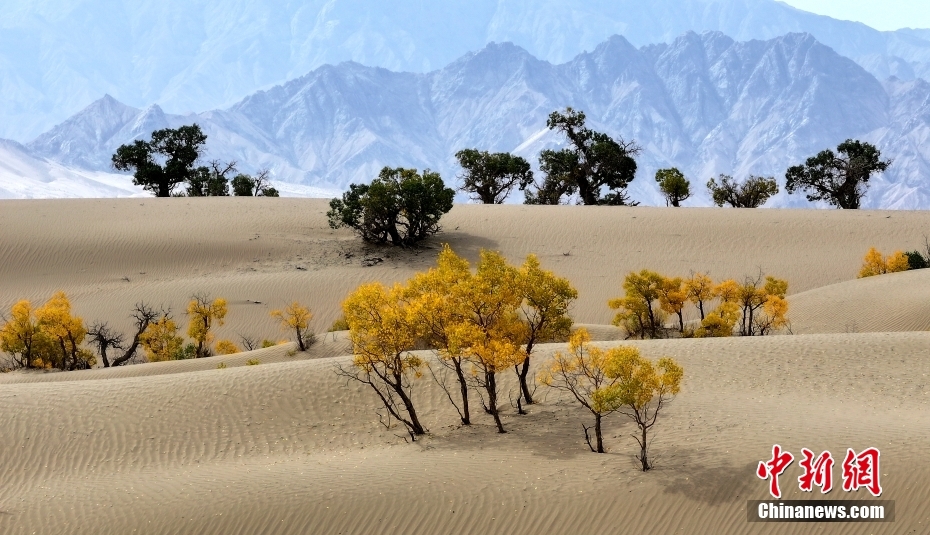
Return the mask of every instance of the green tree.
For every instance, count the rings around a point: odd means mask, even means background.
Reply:
[[[177,186],[192,179],[200,172],[194,166],[200,155],[207,138],[198,125],[194,124],[174,129],[161,129],[153,132],[150,141],[137,140],[130,144],[120,146],[112,158],[112,163],[115,168],[122,171],[132,171],[134,175],[134,184],[154,193],[158,197],[170,197],[173,189]]]
[[[471,193],[473,200],[480,201],[485,204],[502,204],[512,191],[514,187],[518,187],[522,192],[533,182],[533,173],[529,164],[524,158],[507,153],[491,153],[474,149],[464,149],[455,154],[464,172],[459,178],[463,181],[461,191]]]
[[[827,149],[808,159],[805,164],[789,168],[786,174],[786,190],[790,193],[797,191],[804,191],[809,201],[826,201],[831,205],[844,209],[858,209],[865,194],[872,174],[885,171],[892,164],[892,160],[881,160],[881,153],[874,145],[856,140],[849,139],[837,146],[837,152]]]
[[[247,174],[239,174],[232,179],[231,183],[233,190],[234,196],[254,196],[279,197],[279,191],[270,185],[269,176],[271,171],[265,170],[261,170],[254,177]]]
[[[721,183],[719,184],[712,178],[707,182],[707,187],[715,204],[721,207],[727,204],[735,208],[757,208],[765,204],[768,199],[778,193],[779,189],[776,181],[773,176],[768,178],[751,175],[743,184],[737,183],[731,176],[720,174]]]
[[[229,180],[226,176],[236,171],[236,162],[222,163],[216,160],[210,162],[209,167],[202,166],[195,169],[195,172],[188,182],[187,196],[192,197],[223,196],[229,196]]]
[[[658,182],[660,190],[666,198],[667,206],[680,207],[680,203],[691,196],[690,183],[685,177],[681,171],[675,168],[669,169],[661,169],[656,172],[656,181]]]
[[[414,169],[392,168],[385,167],[374,181],[369,185],[352,184],[341,199],[332,199],[328,215],[330,228],[348,227],[355,230],[364,240],[377,243],[391,243],[396,246],[413,246],[427,237],[440,231],[439,221],[442,215],[449,212],[453,205],[454,191],[444,185],[439,174],[426,170],[421,174]]]
[[[634,157],[641,149],[632,142],[625,142],[622,138],[614,139],[606,134],[594,131],[585,126],[586,115],[569,107],[562,113],[557,111],[550,114],[547,123],[549,130],[557,130],[567,137],[571,147],[559,150],[545,150],[540,153],[540,168],[546,176],[542,184],[535,187],[535,191],[527,190],[525,204],[560,204],[566,196],[578,195],[582,203],[588,205],[637,205],[627,197],[625,189],[634,178],[637,167]]]

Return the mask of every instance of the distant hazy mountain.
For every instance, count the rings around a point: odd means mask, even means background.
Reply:
[[[614,37],[569,62],[555,66],[512,44],[492,44],[429,74],[401,73],[349,63],[322,67],[298,79],[252,95],[227,109],[187,116],[167,115],[157,106],[130,108],[107,96],[27,145],[35,154],[67,165],[105,171],[116,146],[159,128],[199,122],[209,135],[207,159],[238,160],[246,171],[269,167],[280,182],[332,192],[352,182],[367,182],[385,165],[436,169],[452,184],[457,171],[453,153],[467,147],[518,152],[535,164],[539,150],[561,142],[545,126],[548,113],[569,106],[586,111],[593,128],[636,141],[644,148],[631,196],[647,204],[662,204],[653,176],[658,167],[677,166],[689,176],[699,193],[688,205],[709,205],[703,184],[718,173],[775,175],[783,182],[785,168],[850,137],[870,140],[896,161],[888,173],[874,182],[865,206],[903,208],[930,207],[930,145],[930,84],[922,80],[880,82],[857,64],[805,34],[792,34],[766,41],[737,42],[717,31],[703,34],[688,33],[670,43],[636,48],[622,37]],[[779,195],[775,205],[807,205],[803,197]]]
[[[182,113],[227,106],[248,94],[302,75],[320,66],[351,60],[365,65],[422,73],[438,69],[462,55],[492,42],[514,42],[538,58],[555,63],[566,62],[615,34],[623,35],[636,46],[671,41],[687,31],[720,31],[739,40],[770,39],[791,32],[805,32],[857,62],[882,80],[893,74],[903,80],[930,76],[930,36],[927,31],[879,32],[863,25],[810,14],[773,0],[447,0],[439,1],[305,0],[4,0],[0,15],[0,136],[25,142],[106,93],[139,108],[156,102],[169,112]]]
[[[18,143],[6,140],[0,140],[0,199],[87,197],[148,197],[147,193],[140,188],[132,185],[132,180],[124,175],[71,168],[35,156]]]

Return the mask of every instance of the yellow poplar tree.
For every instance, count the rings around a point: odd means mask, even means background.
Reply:
[[[662,358],[655,364],[641,356],[636,348],[629,348],[633,351],[626,351],[610,361],[605,373],[607,377],[616,379],[616,383],[611,387],[616,389],[617,402],[624,408],[619,411],[632,419],[638,427],[639,435],[633,435],[640,447],[639,459],[643,471],[651,470],[652,464],[648,457],[648,433],[655,425],[662,408],[671,398],[679,393],[684,370],[673,359],[666,357]]]
[[[477,386],[485,391],[488,398],[486,409],[493,417],[500,433],[506,433],[500,418],[498,406],[498,374],[522,362],[527,357],[521,343],[527,338],[526,326],[521,320],[518,311],[523,299],[518,279],[519,273],[517,269],[509,265],[500,253],[484,250],[481,254],[476,273],[469,284],[458,287],[463,302],[469,313],[468,321],[451,326],[450,335],[455,346],[463,348],[463,353],[475,369],[474,379]]]
[[[140,337],[140,343],[146,351],[148,360],[152,362],[160,362],[176,359],[183,346],[183,339],[177,335],[179,329],[175,322],[165,313],[158,321],[151,322]]]
[[[414,381],[422,376],[423,361],[411,352],[417,340],[417,330],[412,321],[405,299],[405,289],[399,284],[390,289],[377,282],[361,286],[344,301],[343,308],[354,350],[353,370],[338,369],[339,374],[367,385],[374,391],[389,414],[387,421],[381,420],[384,427],[391,427],[391,417],[402,423],[413,441],[426,432],[417,415],[412,396]]]
[[[522,312],[526,327],[526,337],[523,342],[526,354],[522,365],[516,369],[523,399],[528,405],[533,403],[532,395],[527,383],[527,379],[533,350],[538,343],[565,339],[569,335],[573,321],[568,314],[569,308],[579,294],[567,279],[556,276],[553,272],[542,269],[538,259],[535,255],[529,255],[519,271],[520,291],[523,299]]]
[[[35,315],[39,329],[48,336],[59,350],[53,357],[52,365],[62,370],[88,369],[95,364],[95,358],[92,353],[80,347],[83,342],[87,332],[82,319],[71,314],[71,303],[64,292],[59,291],[55,293],[49,301],[35,311]]]
[[[550,387],[567,392],[580,404],[593,414],[595,421],[592,427],[583,426],[585,433],[585,439],[592,452],[605,453],[602,430],[602,419],[621,408],[620,391],[617,387],[618,377],[608,377],[607,370],[617,368],[624,355],[636,349],[624,346],[603,350],[590,344],[590,335],[586,329],[580,328],[573,333],[569,341],[568,353],[557,352],[549,364],[548,368],[541,373],[541,382]],[[593,427],[595,438],[593,445],[590,432]]]
[[[730,301],[723,301],[719,306],[705,316],[701,323],[701,327],[695,331],[695,337],[728,337],[734,335],[734,329],[740,318],[740,308],[737,303]]]
[[[705,303],[713,300],[716,296],[712,279],[707,275],[702,273],[692,274],[691,278],[685,281],[685,290],[690,301],[698,308],[702,322],[705,318]]]
[[[688,300],[688,291],[683,280],[679,277],[673,278],[664,278],[658,289],[660,305],[663,311],[677,316],[679,325],[679,332],[684,333],[683,309]]]
[[[424,273],[418,273],[409,282],[405,291],[405,297],[419,337],[430,347],[437,349],[440,364],[455,374],[459,386],[461,405],[457,404],[448,389],[444,376],[438,376],[429,368],[437,382],[444,391],[459,415],[463,425],[470,425],[469,389],[464,348],[459,345],[460,340],[452,335],[453,326],[467,322],[470,310],[465,306],[462,288],[471,284],[472,275],[468,261],[456,255],[448,245],[444,246],[438,257],[437,266]]]
[[[312,342],[312,337],[308,335],[307,330],[313,315],[308,308],[295,301],[286,306],[284,310],[275,310],[271,311],[270,315],[281,323],[282,328],[295,331],[298,344],[300,351],[307,351],[308,342]]]
[[[187,308],[187,313],[191,319],[187,332],[189,337],[196,342],[196,358],[210,357],[211,353],[210,348],[213,338],[212,329],[215,324],[222,327],[227,311],[227,303],[225,299],[217,298],[211,302],[207,296],[201,295],[194,295]]]
[[[620,309],[613,322],[616,325],[625,328],[630,336],[639,335],[640,339],[645,339],[647,335],[651,338],[659,338],[663,326],[664,320],[661,307],[654,304],[661,296],[660,290],[665,280],[663,276],[655,272],[647,270],[643,270],[638,273],[633,272],[627,275],[623,284],[626,296],[608,301],[611,309]]]
[[[875,247],[871,247],[865,256],[863,265],[860,270],[858,278],[863,278],[882,274],[900,272],[905,271],[909,269],[909,263],[907,255],[902,251],[897,251],[885,258]]]
[[[241,352],[240,348],[233,342],[229,340],[224,339],[217,342],[216,346],[216,350],[219,355],[229,355],[239,353]]]
[[[53,349],[52,341],[41,329],[36,319],[31,303],[26,300],[22,300],[13,305],[10,319],[0,327],[0,350],[12,355],[14,366],[28,368],[42,368],[50,365],[49,356]]]

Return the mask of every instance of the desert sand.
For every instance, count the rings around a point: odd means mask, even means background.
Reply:
[[[77,315],[129,330],[129,312],[137,301],[170,307],[180,319],[190,295],[200,291],[229,300],[229,314],[217,337],[286,339],[267,313],[295,299],[311,306],[319,342],[306,353],[294,353],[294,343],[225,357],[63,373],[15,372],[0,375],[0,533],[419,533],[704,533],[930,533],[930,361],[930,269],[856,280],[865,250],[919,249],[930,228],[930,212],[489,206],[457,205],[443,220],[444,232],[416,251],[365,246],[348,230],[330,231],[326,222],[326,200],[221,198],[30,201],[0,201],[0,311],[24,297],[40,304],[58,289],[68,293]],[[577,323],[588,325],[601,344],[633,343],[648,357],[673,356],[686,369],[683,389],[661,416],[652,450],[656,468],[645,474],[636,468],[632,423],[617,414],[605,420],[608,454],[590,454],[580,425],[589,417],[566,397],[539,387],[540,401],[521,416],[507,404],[502,418],[509,433],[498,435],[489,416],[478,414],[472,427],[462,428],[439,387],[423,379],[415,394],[430,435],[411,445],[400,428],[386,430],[377,422],[375,396],[335,375],[334,368],[352,361],[346,333],[322,334],[339,314],[340,301],[360,283],[400,281],[432,265],[443,242],[473,261],[481,248],[500,250],[514,263],[535,252],[544,266],[571,280],[581,293],[572,313]],[[625,273],[645,267],[673,276],[701,270],[719,279],[763,272],[789,280],[791,334],[752,338],[619,341],[606,300],[619,296]],[[883,499],[896,500],[896,522],[883,524],[759,524],[746,522],[746,500],[768,499],[767,485],[754,472],[776,442],[799,457],[802,447],[842,458],[846,448],[880,448]],[[780,479],[787,499],[800,498],[797,461]],[[564,344],[541,347],[537,367]],[[871,498],[834,490],[829,498]],[[515,386],[507,376],[504,394]]]

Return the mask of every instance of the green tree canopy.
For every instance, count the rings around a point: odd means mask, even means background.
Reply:
[[[825,201],[834,206],[845,209],[858,209],[867,190],[869,179],[873,173],[885,171],[892,164],[892,160],[881,160],[881,153],[874,145],[856,140],[849,139],[837,146],[837,154],[828,149],[808,159],[805,164],[789,168],[786,174],[786,188],[789,193],[804,191],[809,201]]]
[[[522,192],[533,182],[533,173],[530,165],[524,158],[507,153],[491,153],[474,149],[464,149],[455,154],[464,172],[460,177],[463,181],[462,191],[471,193],[473,200],[478,200],[485,204],[502,204],[512,191],[514,187],[518,187]]]
[[[706,185],[715,204],[722,207],[725,203],[735,208],[757,208],[765,204],[768,199],[778,193],[779,189],[774,177],[764,177],[751,175],[744,183],[738,183],[731,176],[720,174],[721,181],[718,185],[715,179],[711,178]]]
[[[660,190],[667,199],[667,203],[674,207],[680,207],[680,203],[691,196],[690,183],[685,177],[681,171],[675,168],[669,169],[661,169],[656,172],[656,180],[659,184]]]
[[[564,197],[577,194],[585,205],[637,205],[627,197],[625,189],[635,176],[637,165],[633,158],[641,149],[632,142],[626,142],[622,139],[615,140],[606,134],[594,131],[585,126],[585,116],[583,112],[567,108],[564,113],[556,111],[550,114],[547,125],[550,130],[558,130],[568,138],[569,147],[561,150],[545,150],[540,153],[540,168],[546,176],[542,184],[535,187],[535,191],[526,191],[526,204],[559,204]]]
[[[449,212],[453,206],[454,190],[445,186],[439,174],[425,169],[421,175],[416,169],[393,168],[385,167],[371,184],[351,184],[349,191],[344,193],[342,199],[333,199],[330,203],[330,210],[327,214],[331,228],[349,227],[355,230],[364,240],[379,243],[391,242],[395,246],[412,246],[440,230],[439,221],[442,215]]]
[[[153,132],[150,141],[137,140],[130,144],[120,146],[112,158],[112,163],[115,168],[122,171],[132,171],[134,175],[134,184],[154,193],[158,197],[169,197],[176,186],[198,176],[202,172],[194,166],[200,155],[207,138],[198,125],[194,124],[174,129],[164,129]]]

